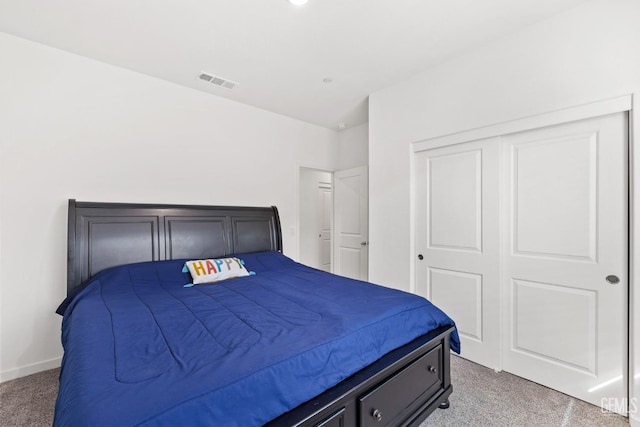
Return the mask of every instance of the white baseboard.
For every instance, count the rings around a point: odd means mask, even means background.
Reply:
[[[636,418],[634,415],[630,415],[629,418],[630,427],[640,427],[640,418]]]
[[[62,358],[58,357],[53,359],[29,365],[14,369],[8,371],[0,372],[0,382],[3,382],[34,374],[43,371],[60,367]]]

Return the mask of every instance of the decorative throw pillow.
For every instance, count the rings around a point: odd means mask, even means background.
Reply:
[[[182,271],[190,273],[193,281],[192,283],[185,285],[185,287],[192,286],[196,284],[211,283],[237,277],[249,276],[251,273],[247,271],[242,260],[235,258],[223,258],[221,259],[215,259],[195,260],[187,261]]]

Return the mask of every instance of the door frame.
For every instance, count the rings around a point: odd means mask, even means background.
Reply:
[[[295,229],[296,245],[295,258],[296,262],[300,260],[301,248],[301,212],[300,205],[301,177],[303,169],[328,173],[331,175],[332,195],[331,194],[332,199],[331,206],[332,204],[331,218],[332,224],[330,252],[331,268],[331,272],[333,272],[333,241],[335,237],[334,232],[334,194],[333,196],[334,188],[334,171],[328,169],[317,167],[300,164],[296,164],[295,198],[296,222]]]
[[[416,292],[416,254],[415,241],[416,219],[414,194],[416,190],[415,173],[415,154],[421,151],[519,132],[621,112],[628,112],[628,174],[629,208],[628,223],[629,237],[628,276],[629,280],[628,299],[628,401],[630,409],[636,410],[629,414],[630,425],[640,427],[640,406],[638,401],[640,397],[640,288],[640,223],[640,133],[633,133],[640,125],[640,109],[633,109],[634,93],[621,96],[527,117],[452,134],[417,141],[410,144],[410,243],[411,247],[410,272],[410,291]],[[500,325],[500,335],[502,340],[504,331]],[[500,291],[502,299],[502,285]]]

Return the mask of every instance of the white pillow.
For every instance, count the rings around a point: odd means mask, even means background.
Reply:
[[[250,274],[246,269],[240,259],[236,258],[224,258],[220,259],[191,260],[186,262],[182,272],[189,271],[193,280],[193,284],[211,283],[237,277],[249,276]]]

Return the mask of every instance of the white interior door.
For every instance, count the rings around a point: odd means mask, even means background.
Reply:
[[[500,300],[499,225],[499,145],[495,138],[418,152],[414,158],[415,218],[416,292],[430,300],[455,320],[461,340],[461,356],[494,369],[499,369],[500,342],[499,323]]]
[[[320,241],[320,252],[319,256],[320,264],[319,268],[327,272],[331,272],[331,258],[332,226],[333,207],[332,186],[331,182],[318,182],[317,195],[319,199],[320,213],[320,219],[319,223],[320,227],[319,237]],[[329,180],[331,177],[329,173]]]
[[[628,235],[627,222],[627,125],[626,112],[613,115],[504,136],[504,253],[503,263],[505,344],[503,354],[503,369],[597,405],[607,398],[616,398],[622,403],[627,396],[627,256]]]
[[[305,168],[301,168],[299,186],[299,246],[299,261],[305,265],[331,272],[332,205],[332,177],[330,172]]]
[[[361,280],[367,280],[368,274],[368,172],[366,167],[359,167],[334,173],[334,223],[335,227],[334,252],[334,273],[340,275]]]

